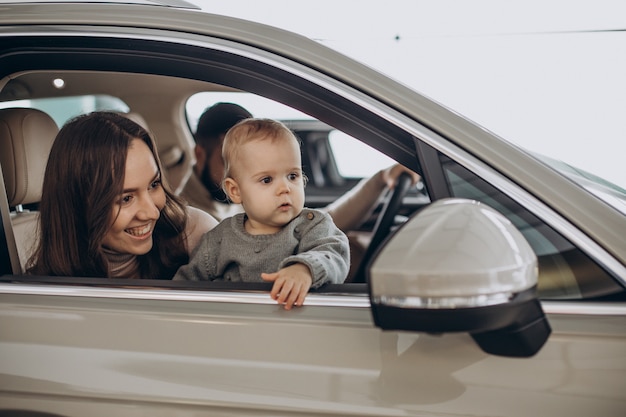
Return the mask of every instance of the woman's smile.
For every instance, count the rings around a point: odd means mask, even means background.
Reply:
[[[139,238],[142,239],[146,238],[150,236],[153,228],[154,223],[150,223],[145,225],[132,228],[128,228],[124,230],[125,232],[135,238]]]

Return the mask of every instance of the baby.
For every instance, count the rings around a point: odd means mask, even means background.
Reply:
[[[285,125],[275,120],[250,118],[241,121],[228,131],[224,140],[222,154],[225,166],[223,187],[231,202],[243,205],[244,212],[223,220],[219,225],[204,235],[189,263],[179,269],[174,279],[183,280],[216,280],[255,282],[274,282],[270,296],[288,310],[303,303],[310,288],[317,288],[326,283],[342,283],[347,276],[350,262],[348,238],[337,228],[328,214],[318,210],[304,208],[304,190],[306,179],[302,173],[299,141]]]

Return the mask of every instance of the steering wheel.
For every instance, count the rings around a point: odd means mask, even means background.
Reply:
[[[411,176],[407,173],[402,173],[397,179],[395,187],[387,193],[383,201],[383,204],[377,220],[372,231],[372,237],[352,281],[358,283],[365,283],[365,269],[370,259],[374,254],[380,245],[389,233],[394,222],[395,217],[402,205],[404,196],[407,194],[412,182]]]

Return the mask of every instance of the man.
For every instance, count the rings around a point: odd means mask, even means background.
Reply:
[[[219,221],[243,211],[239,205],[229,203],[221,185],[224,170],[224,166],[221,155],[221,150],[224,137],[227,131],[239,121],[253,116],[245,108],[232,103],[218,103],[206,110],[200,117],[194,138],[196,143],[195,152],[196,162],[193,173],[180,194],[190,205],[201,209],[212,215]]]
[[[195,153],[197,161],[192,174],[181,193],[190,205],[201,209],[214,216],[218,221],[243,211],[240,205],[230,204],[221,186],[224,170],[221,152],[224,136],[229,129],[241,120],[252,117],[251,113],[237,104],[220,102],[206,109],[200,118],[194,138],[196,142]],[[400,174],[404,172],[411,174],[414,185],[420,179],[419,175],[399,164],[395,164],[378,172],[370,178],[364,179],[344,195],[322,210],[329,213],[338,227],[346,233],[358,227],[376,205],[383,191],[388,187],[393,187]]]

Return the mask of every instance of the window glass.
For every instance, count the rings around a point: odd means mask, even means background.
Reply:
[[[191,132],[195,132],[198,121],[204,110],[213,105],[220,102],[226,102],[238,104],[250,112],[255,117],[269,118],[281,120],[313,120],[313,118],[297,110],[267,98],[250,93],[242,92],[201,92],[190,97],[186,104],[186,114]]]
[[[395,161],[377,150],[362,142],[338,130],[332,130],[329,135],[330,146],[332,150],[339,174],[345,178],[361,178],[370,177],[380,170],[394,164]]]
[[[512,199],[452,160],[442,155],[440,157],[446,178],[453,197],[467,198],[480,201],[494,208],[507,217],[521,232],[532,247],[538,258],[539,269],[538,294],[542,299],[574,299],[598,297],[623,291],[622,287],[605,271],[574,245]]]
[[[61,97],[23,100],[4,102],[0,103],[0,108],[16,107],[31,108],[39,109],[50,115],[59,127],[63,126],[68,120],[79,115],[94,111],[105,110],[117,111],[126,113],[130,109],[124,102],[118,98],[106,95],[86,95],[84,96]]]
[[[186,104],[186,112],[190,130],[195,132],[199,118],[205,109],[219,102],[229,102],[238,104],[245,108],[255,117],[265,117],[280,120],[284,122],[308,120],[316,120],[308,115],[290,107],[264,97],[245,92],[203,92],[192,95]],[[339,176],[346,178],[363,178],[368,177],[393,164],[393,160],[377,150],[350,136],[340,131],[333,129],[328,134],[329,144]],[[299,129],[293,126],[294,130]]]

